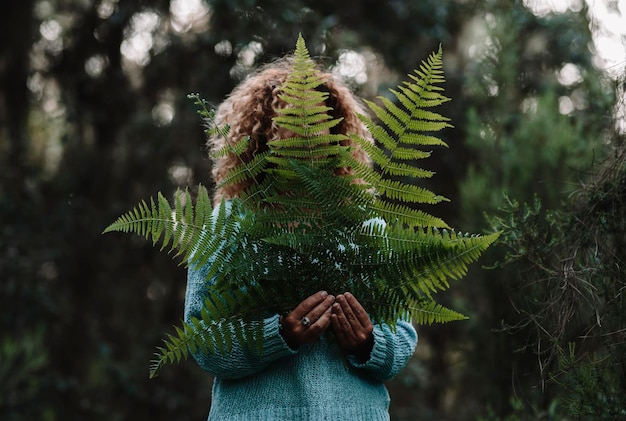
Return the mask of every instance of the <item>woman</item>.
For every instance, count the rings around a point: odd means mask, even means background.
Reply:
[[[417,334],[410,323],[400,320],[393,332],[387,325],[373,325],[358,298],[347,292],[333,296],[323,290],[306,298],[289,313],[270,315],[262,321],[264,339],[262,352],[258,352],[255,347],[243,348],[236,345],[229,354],[195,352],[194,357],[201,366],[215,377],[209,420],[388,420],[389,395],[383,383],[397,374],[406,364],[412,355],[417,342]],[[217,124],[231,126],[227,138],[216,136],[208,140],[208,147],[215,152],[227,142],[233,142],[250,135],[250,145],[243,158],[249,161],[255,154],[267,150],[267,141],[290,135],[285,130],[276,126],[272,119],[276,109],[285,105],[278,96],[280,89],[291,69],[291,60],[285,59],[267,66],[243,81],[217,109],[215,119]],[[332,133],[355,133],[369,139],[367,131],[355,114],[364,112],[348,89],[328,73],[320,73],[325,81],[320,88],[329,94],[325,104],[332,108],[332,117],[344,119],[332,129]],[[185,321],[199,317],[205,296],[207,267],[190,267],[185,306]],[[215,158],[212,174],[214,181],[219,184],[242,158],[230,155]],[[237,196],[248,184],[242,183],[217,188],[214,197],[215,204]],[[352,155],[363,162],[370,162],[365,152],[352,144]],[[327,341],[319,338],[329,329],[337,341]]]

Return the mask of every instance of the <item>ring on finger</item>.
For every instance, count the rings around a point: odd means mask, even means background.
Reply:
[[[311,322],[311,321],[308,317],[304,316],[301,320],[301,324],[306,327],[310,326]]]

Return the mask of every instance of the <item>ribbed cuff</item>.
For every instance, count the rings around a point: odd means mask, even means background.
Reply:
[[[359,362],[355,356],[351,355],[347,356],[348,361],[353,367],[376,371],[385,371],[390,369],[386,359],[387,352],[387,340],[381,329],[375,326],[373,332],[374,339],[373,342],[373,346],[368,360],[364,362]]]
[[[264,325],[263,332],[264,330],[263,353],[263,360],[270,361],[286,356],[297,354],[298,350],[294,350],[286,343],[279,330],[279,315],[276,314],[272,316],[264,319]]]

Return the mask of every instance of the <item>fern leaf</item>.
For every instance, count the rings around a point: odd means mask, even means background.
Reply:
[[[448,146],[445,142],[438,138],[434,136],[417,133],[405,133],[399,137],[399,142],[405,144],[419,145],[426,146],[442,146],[446,147]]]
[[[242,155],[248,147],[250,143],[250,136],[241,139],[233,144],[227,144],[215,151],[210,154],[210,157],[214,159],[234,154],[238,156]],[[220,131],[220,136],[227,137],[229,131]]]
[[[467,317],[453,310],[447,308],[433,301],[424,301],[419,303],[419,305],[415,307],[409,307],[408,311],[415,323],[429,325],[435,323],[445,323],[453,321],[463,320],[467,319]]]
[[[437,195],[427,189],[412,185],[407,185],[398,181],[386,180],[382,180],[378,187],[380,193],[385,195],[390,199],[401,199],[405,202],[435,204],[445,200],[442,196]]]
[[[392,223],[405,224],[412,227],[418,226],[423,227],[448,227],[448,224],[443,221],[442,219],[428,214],[420,210],[413,209],[401,204],[397,204],[381,201],[373,202],[372,208],[386,220],[392,222]]]
[[[420,324],[444,323],[466,317],[435,302],[434,295],[449,288],[450,282],[466,275],[469,265],[497,240],[498,233],[485,236],[469,235],[452,230],[443,220],[416,207],[448,200],[412,181],[433,176],[433,172],[418,167],[416,163],[431,156],[431,146],[448,146],[435,134],[451,126],[449,119],[432,109],[450,100],[442,94],[443,73],[441,48],[426,59],[403,84],[390,91],[397,101],[380,97],[378,103],[366,102],[378,121],[363,115],[357,116],[374,138],[375,144],[355,133],[327,134],[342,121],[332,117],[325,102],[328,94],[317,89],[324,81],[310,57],[302,36],[298,37],[292,70],[279,90],[285,106],[275,111],[274,124],[293,133],[290,137],[270,141],[266,152],[244,159],[250,140],[246,137],[215,152],[216,158],[234,154],[240,162],[223,181],[222,186],[237,184],[246,185],[239,197],[213,208],[206,189],[200,185],[194,207],[189,191],[176,191],[173,207],[160,192],[155,200],[143,201],[103,231],[134,232],[174,252],[187,264],[206,268],[207,296],[199,315],[167,335],[151,366],[151,378],[164,366],[186,360],[190,353],[229,353],[235,348],[263,351],[263,316],[294,308],[303,298],[323,288],[334,294],[350,290],[366,307],[373,321],[395,327],[398,319],[407,317]],[[229,126],[219,127],[204,102],[196,93],[193,98],[211,136],[229,136]],[[366,151],[380,172],[354,157],[347,140]],[[352,168],[354,175],[334,176],[338,169]]]
[[[234,184],[241,183],[247,180],[253,180],[265,170],[268,164],[267,159],[269,155],[268,151],[257,154],[250,162],[242,162],[232,170],[228,174],[220,183],[219,186],[231,185]]]

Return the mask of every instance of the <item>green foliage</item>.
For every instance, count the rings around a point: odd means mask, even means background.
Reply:
[[[449,281],[463,277],[471,264],[496,240],[498,234],[482,236],[457,233],[438,218],[412,208],[413,204],[433,204],[444,199],[428,191],[404,182],[389,182],[384,175],[399,174],[415,177],[429,177],[431,173],[412,167],[410,163],[428,156],[414,146],[444,145],[432,133],[450,126],[445,117],[428,110],[447,101],[438,85],[444,81],[441,69],[442,50],[432,54],[409,81],[392,92],[403,107],[381,97],[382,105],[367,103],[382,123],[359,116],[385,150],[381,149],[355,134],[329,134],[328,129],[340,122],[328,115],[329,107],[323,105],[327,94],[315,90],[322,82],[301,36],[295,49],[293,69],[282,88],[282,98],[289,106],[277,111],[276,124],[292,132],[291,137],[268,142],[269,151],[248,163],[242,162],[224,183],[253,182],[240,196],[211,209],[207,191],[200,185],[195,208],[188,192],[177,194],[174,209],[160,193],[156,202],[142,203],[109,226],[105,231],[135,232],[173,250],[189,265],[202,266],[212,262],[206,278],[212,280],[201,318],[193,320],[168,337],[151,370],[154,376],[163,364],[177,362],[194,350],[228,352],[236,339],[242,346],[262,346],[259,319],[269,312],[282,312],[293,308],[306,296],[323,289],[335,294],[349,290],[361,300],[375,323],[387,323],[393,327],[399,317],[408,317],[420,324],[448,322],[466,317],[436,303],[432,295],[449,288]],[[380,173],[352,157],[349,147],[340,145],[347,135],[368,152],[382,169]],[[217,152],[241,154],[248,138]],[[354,169],[354,175],[334,176],[335,170],[348,167]],[[212,114],[204,107],[201,114],[210,118]],[[212,127],[223,135],[228,128]],[[261,182],[256,182],[259,172],[265,173]],[[196,96],[196,103],[205,104]]]
[[[521,316],[516,323],[504,326],[506,331],[524,335],[526,342],[520,350],[533,350],[544,381],[567,413],[579,419],[621,419],[626,413],[623,397],[626,392],[625,346],[623,338],[626,303],[623,297],[626,276],[624,255],[626,220],[624,197],[626,189],[626,157],[623,140],[616,147],[615,154],[589,184],[571,196],[561,209],[544,210],[538,197],[532,205],[521,205],[511,200],[500,214],[491,220],[494,228],[502,230],[501,242],[508,251],[502,265],[510,271],[520,273],[520,279],[511,287],[518,291],[513,301]]]
[[[564,375],[559,378],[559,384],[565,392],[562,397],[564,405],[569,414],[578,419],[603,420],[609,421],[624,418],[626,414],[626,403],[623,398],[626,388],[623,383],[625,371],[623,354],[625,350],[623,344],[612,340],[607,343],[610,348],[597,353],[590,353],[581,357],[581,352],[577,351],[574,343],[570,343],[569,352],[560,359],[560,367]],[[604,351],[610,351],[609,355]]]
[[[387,98],[380,96],[382,107],[371,101],[365,101],[369,107],[385,126],[381,126],[366,116],[359,116],[377,141],[385,148],[383,150],[353,135],[352,138],[369,153],[375,163],[383,170],[379,173],[365,170],[363,178],[374,186],[377,192],[383,196],[376,207],[385,219],[418,226],[447,227],[445,222],[421,211],[417,211],[406,205],[412,203],[436,204],[446,199],[426,189],[405,182],[390,180],[384,176],[399,176],[411,179],[432,177],[433,173],[412,165],[415,160],[427,158],[431,154],[415,148],[415,146],[447,146],[443,141],[432,134],[450,126],[449,119],[426,109],[441,105],[450,99],[439,93],[444,89],[437,85],[444,82],[442,67],[442,52],[441,47],[438,52],[431,55],[414,74],[409,75],[410,80],[391,92],[404,108],[397,105]],[[394,199],[405,205],[393,206]]]
[[[20,407],[27,406],[33,402],[41,391],[42,387],[38,377],[48,360],[48,356],[42,345],[43,341],[43,327],[33,332],[26,332],[18,339],[5,334],[0,339],[0,417],[7,420],[18,420],[17,411]],[[33,419],[38,415],[34,410]]]
[[[578,22],[579,17],[571,16],[567,26],[558,17],[552,17],[550,23],[561,27],[562,35],[553,41],[540,31],[532,37],[526,33],[535,26],[549,24],[536,22],[519,8],[512,8],[508,2],[497,2],[500,14],[497,22],[487,24],[491,41],[483,49],[481,59],[475,63],[467,74],[468,106],[466,117],[466,144],[475,158],[469,165],[467,176],[462,178],[459,188],[465,223],[474,229],[484,226],[484,212],[495,212],[501,204],[504,192],[522,202],[531,202],[537,194],[546,207],[556,208],[567,195],[575,191],[586,176],[594,160],[603,157],[602,138],[609,119],[597,118],[598,114],[610,116],[614,97],[605,87],[610,86],[602,75],[594,74],[586,58],[577,54],[554,61],[552,57],[542,57],[541,63],[532,63],[530,52],[533,42],[551,43],[559,39],[568,45],[574,45],[585,40],[588,34],[573,30],[569,25],[586,25]],[[581,72],[580,80],[570,83],[561,83],[553,75],[561,70],[564,63]],[[536,81],[528,78],[531,69],[539,75]],[[573,104],[569,110],[562,107],[562,103]]]
[[[483,321],[481,325],[466,324],[469,328],[464,339],[473,343],[490,343],[490,348],[476,347],[475,356],[467,355],[473,370],[465,370],[464,384],[481,385],[486,372],[493,382],[481,391],[480,401],[492,401],[497,415],[504,416],[511,411],[510,396],[522,400],[523,407],[515,412],[522,419],[536,419],[549,413],[550,404],[557,400],[561,413],[565,407],[554,384],[549,381],[558,369],[558,362],[568,343],[588,321],[593,321],[598,279],[592,276],[597,267],[593,259],[583,262],[580,252],[566,247],[577,242],[576,236],[590,231],[583,225],[571,224],[581,184],[589,180],[593,166],[610,154],[614,127],[611,118],[615,97],[610,91],[612,83],[592,66],[583,46],[592,41],[585,9],[577,13],[556,13],[536,17],[518,3],[497,0],[490,3],[492,15],[486,15],[480,26],[488,32],[476,46],[475,57],[464,70],[466,113],[464,123],[454,120],[466,133],[463,137],[468,155],[466,175],[457,176],[461,224],[469,230],[483,231],[488,223],[484,213],[501,215],[501,241],[515,262],[487,271],[471,272],[472,282],[463,283],[458,294],[464,297],[488,298],[479,305],[472,299],[473,309],[480,314],[470,316]],[[504,246],[488,250],[487,261],[503,260]],[[574,69],[580,77],[567,81],[562,78],[565,69]],[[498,213],[498,208],[507,208],[506,212]],[[494,329],[504,333],[494,336]]]
[[[519,398],[511,398],[510,401],[511,413],[510,413],[503,417],[497,415],[493,409],[489,408],[486,416],[481,416],[477,418],[477,421],[533,421],[537,420],[556,421],[563,421],[567,419],[564,415],[563,410],[557,401],[553,401],[549,403],[547,410],[530,407],[524,401]]]

